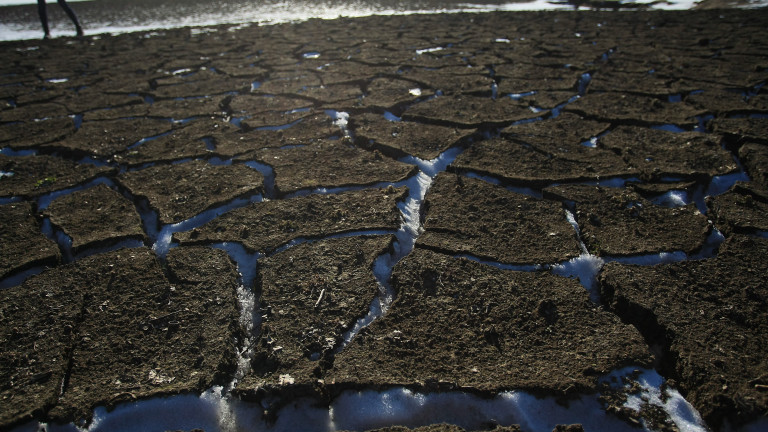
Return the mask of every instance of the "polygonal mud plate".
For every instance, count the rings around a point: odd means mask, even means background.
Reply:
[[[175,270],[178,278],[172,285],[166,278],[154,254],[148,248],[127,249],[91,257],[34,278],[33,282],[41,284],[60,283],[75,285],[75,293],[87,293],[79,307],[83,311],[82,322],[73,328],[71,371],[57,406],[49,414],[61,422],[89,418],[97,405],[113,406],[119,403],[161,395],[202,391],[215,383],[223,383],[236,369],[236,352],[232,341],[238,331],[237,272],[225,252],[193,249],[174,251],[168,265],[174,270],[177,261],[192,261],[205,275],[204,279],[186,277],[183,268]]]
[[[422,89],[420,84],[411,81],[390,77],[381,77],[371,80],[365,88],[365,95],[359,103],[364,107],[400,111],[398,107],[422,98],[430,97],[434,95],[434,90]]]
[[[388,188],[384,189],[365,190],[324,195],[316,194],[288,199],[274,200],[254,204],[228,212],[206,224],[189,232],[176,233],[173,238],[183,244],[201,244],[223,242],[240,242],[249,250],[267,253],[294,240],[320,238],[347,232],[384,230],[395,231],[401,226],[401,216],[396,204],[404,198],[406,188]]]
[[[120,119],[112,120],[84,122],[77,132],[63,141],[48,144],[45,146],[77,154],[94,155],[92,156],[109,158],[144,139],[153,137],[172,131],[173,125],[170,121],[149,119]]]
[[[492,393],[510,389],[526,390],[541,395],[569,395],[595,390],[598,376],[628,364],[650,365],[651,357],[639,332],[631,326],[623,324],[615,315],[603,311],[591,303],[584,288],[575,281],[545,273],[507,271],[417,248],[395,266],[391,284],[398,294],[387,314],[376,320],[337,355],[325,378],[326,385],[347,386],[403,386],[437,390],[460,389]]]
[[[286,127],[257,129],[253,130],[229,130],[222,134],[214,135],[215,148],[214,153],[228,157],[237,156],[237,160],[244,161],[253,160],[252,153],[256,150],[267,148],[275,148],[295,146],[302,146],[317,140],[340,138],[343,134],[342,129],[334,123],[334,119],[330,116],[325,114],[303,117],[291,123]]]
[[[578,82],[583,72],[569,69],[565,67],[560,68],[542,67],[535,65],[513,63],[515,64],[501,65],[494,67],[495,73],[494,78],[498,83],[498,90],[499,94],[520,94],[533,91],[540,92],[546,92],[554,90],[571,90],[575,94]]]
[[[18,123],[4,124],[0,131],[0,143],[12,149],[22,149],[29,148],[63,139],[75,132],[75,124],[73,119],[69,117],[48,119],[41,121],[29,121]]]
[[[351,328],[358,319],[366,315],[379,290],[373,271],[373,261],[386,250],[395,237],[391,236],[363,237],[324,240],[299,245],[259,262],[259,277],[261,288],[260,306],[264,317],[250,372],[238,383],[238,393],[251,393],[256,391],[295,387],[312,387],[324,374],[329,356],[342,341],[344,332]]]
[[[491,99],[490,97],[482,97],[457,94],[436,97],[409,107],[403,115],[402,119],[463,127],[502,126],[510,124],[516,121],[544,116],[546,112],[533,112],[528,103],[514,100],[510,98]]]
[[[488,70],[484,68],[468,68],[466,64],[456,67],[448,67],[438,70],[419,68],[415,68],[403,71],[399,76],[404,79],[411,80],[421,84],[422,87],[426,87],[436,91],[441,91],[445,94],[462,93],[474,93],[490,96],[494,81],[488,74]]]
[[[745,143],[739,150],[739,158],[745,166],[747,172],[752,180],[756,185],[764,190],[768,191],[768,145],[753,143]]]
[[[187,118],[210,116],[222,116],[224,106],[223,104],[228,95],[219,95],[217,96],[207,96],[180,98],[167,100],[155,101],[149,108],[148,115],[154,117],[170,118],[176,120],[189,119]]]
[[[691,132],[678,133],[639,127],[621,126],[600,138],[599,145],[616,153],[631,167],[639,172],[644,179],[660,179],[664,177],[678,177],[700,179],[737,172],[739,168],[732,155],[721,147],[721,136]]]
[[[585,185],[569,185],[544,188],[544,196],[575,203],[575,215],[581,234],[582,239],[591,253],[600,256],[619,256],[653,254],[664,252],[682,251],[691,254],[702,249],[711,228],[706,217],[699,212],[694,204],[673,208],[657,206],[630,189],[622,188],[609,188]]]
[[[757,231],[768,231],[768,194],[764,190],[756,189],[750,184],[737,183],[730,191],[720,195],[707,197],[706,203],[709,210],[708,215],[712,217],[717,227],[727,235],[733,232],[748,234],[753,234]]]
[[[116,162],[132,167],[150,163],[175,161],[190,158],[196,158],[210,156],[213,150],[209,148],[209,144],[214,144],[214,137],[223,134],[237,131],[237,127],[228,122],[213,117],[196,120],[182,126],[177,127],[167,134],[145,142],[140,145],[117,154],[114,158]]]
[[[585,145],[590,139],[595,138],[607,131],[610,125],[607,123],[586,119],[571,113],[564,113],[556,118],[510,126],[501,131],[504,137],[530,145],[539,151],[569,159],[578,159],[582,158],[586,161],[590,159],[594,159],[595,155],[589,152],[590,148]]]
[[[764,283],[755,283],[755,277],[768,273],[768,240],[735,235],[724,244],[716,258],[652,266],[634,266],[611,263],[605,266],[600,276],[602,296],[623,320],[637,326],[647,339],[661,341],[663,375],[676,380],[686,398],[699,411],[707,425],[717,430],[727,419],[733,428],[764,416],[768,405],[768,378],[765,373],[768,368],[768,350],[765,343],[768,321],[765,305],[768,300],[768,291]]]
[[[75,253],[81,250],[95,246],[111,244],[130,239],[137,239],[141,240],[145,237],[140,216],[137,212],[134,204],[118,193],[102,183],[92,188],[82,191],[75,192],[56,199],[44,210],[44,214],[50,217],[51,222],[62,229],[72,240],[72,248]]]
[[[452,254],[467,254],[509,264],[541,264],[562,262],[579,255],[579,247],[573,227],[568,223],[561,203],[537,199],[516,193],[483,181],[444,173],[438,175],[425,197],[424,218],[424,233],[417,239],[417,246],[441,251]]]
[[[768,145],[768,121],[763,118],[718,118],[712,120],[708,125],[714,132],[728,135],[731,140],[737,143],[742,140],[748,140],[760,142]]]
[[[636,172],[630,168],[615,153],[599,148],[586,147],[576,143],[563,142],[563,145],[557,146],[558,141],[552,142],[545,138],[541,140],[546,142],[542,150],[535,148],[532,144],[522,141],[502,137],[476,142],[458,157],[448,168],[460,172],[475,172],[480,174],[493,176],[514,184],[537,187],[556,182],[565,182],[586,181],[617,176],[630,176]],[[547,150],[558,150],[553,154],[547,153]]]
[[[76,336],[74,332],[82,316],[82,297],[85,293],[68,281],[47,278],[45,272],[42,276],[30,279],[21,286],[0,290],[0,379],[3,384],[0,390],[0,428],[7,431],[13,426],[26,422],[43,413],[56,403],[67,373],[72,344]]]
[[[353,186],[365,186],[385,182],[399,182],[415,174],[417,167],[387,158],[378,153],[365,150],[352,146],[345,140],[319,140],[301,147],[282,149],[266,149],[252,153],[257,160],[273,167],[275,175],[275,189],[280,195],[304,189],[333,188]]]
[[[34,216],[32,203],[26,202],[19,202],[10,204],[0,205],[0,242],[3,246],[0,250],[0,280],[13,273],[37,265],[55,264],[62,258],[58,245],[43,234],[39,223]]]
[[[563,109],[564,110],[602,121],[635,124],[639,123],[652,125],[669,124],[694,128],[698,123],[696,116],[704,115],[706,111],[695,108],[683,102],[674,103],[658,98],[622,93],[605,92],[607,93],[589,93]]]
[[[59,158],[45,155],[12,157],[0,155],[0,171],[14,174],[0,178],[0,197],[36,197],[44,194],[82,184],[99,176],[111,173],[114,169],[107,167],[99,167],[88,164],[80,164]]]
[[[465,129],[400,121],[391,121],[381,115],[367,113],[351,117],[351,121],[357,143],[362,146],[373,148],[393,157],[400,157],[411,155],[424,160],[431,160],[436,158],[443,152],[454,146],[461,145],[467,137],[474,133],[474,129]]]
[[[263,177],[258,171],[242,165],[222,166],[212,165],[200,160],[167,166],[156,166],[137,171],[129,171],[118,176],[117,180],[127,188],[133,195],[146,198],[152,208],[158,211],[161,224],[175,223],[185,220],[210,208],[218,206],[237,198],[260,193],[262,189]]]

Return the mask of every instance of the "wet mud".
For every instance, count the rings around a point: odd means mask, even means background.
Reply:
[[[767,419],[765,275],[768,258],[768,155],[766,10],[502,13],[345,18],[269,26],[224,26],[0,44],[0,383],[0,431],[53,422],[87,427],[101,411],[103,416],[164,397],[217,398],[219,430],[232,430],[232,413],[276,425],[307,399],[335,422],[351,395],[407,398],[474,397],[487,402],[529,397],[539,403],[460,425],[451,412],[422,424],[414,419],[353,424],[357,430],[407,431],[512,430],[579,431],[590,400],[608,425],[655,430],[737,430]],[[572,418],[536,424],[528,414],[569,408]],[[329,421],[329,430],[350,428]]]

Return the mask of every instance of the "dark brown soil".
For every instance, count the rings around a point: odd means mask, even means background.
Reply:
[[[101,121],[85,122],[72,136],[62,141],[45,145],[58,150],[68,151],[78,155],[89,155],[107,158],[124,151],[144,138],[155,136],[171,131],[173,125],[170,121],[149,119],[121,119]]]
[[[726,235],[735,232],[746,234],[751,234],[757,231],[768,231],[768,191],[754,188],[747,184],[737,183],[730,191],[718,196],[708,197],[707,202],[710,211],[708,214],[713,218],[717,225]]]
[[[132,167],[140,166],[145,164],[177,161],[189,158],[202,158],[212,155],[214,150],[209,150],[205,139],[209,139],[213,142],[213,137],[228,133],[240,132],[234,125],[217,118],[212,117],[193,121],[184,126],[175,128],[168,134],[145,142],[134,148],[119,153],[113,158],[116,162]]]
[[[766,417],[766,245],[768,188],[766,147],[767,9],[750,10],[444,14],[312,20],[295,24],[165,30],[161,33],[0,42],[0,285],[0,343],[0,430],[31,422],[88,420],[96,407],[179,393],[199,394],[217,384],[225,389],[222,408],[241,408],[271,420],[299,396],[312,396],[326,408],[341,391],[405,388],[428,394],[447,390],[494,398],[500,390],[527,391],[562,402],[600,392],[606,413],[665,432],[674,427],[663,409],[646,402],[638,413],[623,405],[640,372],[610,394],[598,380],[619,367],[656,367],[667,388],[679,388],[715,431]],[[683,263],[652,266],[606,265],[593,299],[578,281],[551,273],[548,267],[579,255],[579,240],[602,259],[585,256],[567,266],[677,251],[689,254]],[[395,299],[345,346],[340,340],[351,325],[370,311],[382,290]],[[45,216],[74,240],[75,256],[43,234]],[[695,205],[671,208],[653,204],[668,191],[685,191]],[[182,222],[172,244],[148,244],[157,234],[158,225]],[[146,246],[105,253],[98,248],[126,238],[145,239]],[[237,270],[226,253],[211,247],[225,247],[238,261],[240,248],[251,254]],[[252,288],[256,307],[237,298]],[[565,208],[573,211],[580,233],[569,224]],[[457,430],[453,425],[432,425],[421,430]],[[213,215],[222,205],[242,207]],[[722,186],[724,195],[704,197]],[[733,178],[750,181],[729,187]]]
[[[768,190],[768,146],[756,143],[745,143],[739,150],[739,155],[751,180],[758,186],[764,190]]]
[[[261,284],[260,306],[262,311],[262,326],[250,372],[238,385],[237,392],[245,394],[289,387],[311,387],[323,378],[328,361],[342,341],[344,332],[351,328],[357,320],[367,314],[371,303],[380,291],[371,269],[375,258],[385,252],[394,238],[389,236],[334,239],[300,245],[260,261],[259,276]]]
[[[450,168],[459,172],[474,172],[495,177],[513,184],[540,187],[552,182],[586,181],[609,177],[634,174],[635,170],[627,168],[619,156],[605,149],[582,146],[579,142],[569,141],[551,141],[545,137],[537,138],[538,142],[546,141],[542,148],[537,148],[536,143],[528,143],[531,137],[523,135],[518,141],[518,136],[494,138],[476,143],[457,158]],[[561,144],[553,150],[554,144],[559,142]],[[553,120],[544,120],[549,123]]]
[[[700,213],[694,204],[676,208],[668,208],[655,205],[630,189],[610,188],[582,185],[554,186],[545,189],[545,196],[575,203],[575,216],[581,232],[581,237],[591,254],[602,256],[619,256],[653,254],[664,252],[682,251],[688,254],[694,253],[702,248],[711,229],[705,216]]]
[[[238,160],[248,160],[253,158],[252,153],[257,150],[268,148],[275,148],[306,145],[317,140],[337,138],[342,135],[341,129],[333,123],[333,119],[325,114],[320,114],[301,117],[292,123],[290,127],[276,130],[259,129],[244,131],[236,128],[226,127],[224,133],[214,134],[215,148],[214,153],[226,157],[238,157]]]
[[[413,105],[405,111],[402,117],[405,120],[436,124],[454,125],[465,128],[478,127],[485,125],[505,125],[515,121],[529,119],[544,116],[547,112],[533,112],[527,102],[518,101],[508,98],[493,100],[488,97],[471,96],[459,93],[454,95],[441,96]]]
[[[374,79],[367,85],[365,97],[359,102],[363,107],[376,108],[383,110],[389,110],[400,113],[401,109],[406,103],[413,102],[421,98],[426,98],[434,96],[434,91],[429,89],[422,89],[420,84],[410,81],[387,77]]]
[[[741,425],[765,413],[768,406],[767,353],[764,335],[767,330],[766,304],[768,293],[764,283],[755,283],[754,276],[768,273],[768,240],[734,236],[723,245],[717,258],[648,267],[607,264],[600,277],[601,288],[605,299],[622,319],[635,325],[649,341],[662,343],[663,355],[660,359],[662,372],[675,379],[684,395],[698,410],[709,425],[718,429],[726,419],[733,425]]]
[[[34,214],[32,205],[26,202],[0,205],[0,245],[0,279],[27,268],[40,265],[55,265],[62,258],[58,245],[46,237],[41,231],[40,223]]]
[[[120,175],[118,179],[133,195],[146,198],[149,202],[151,207],[158,211],[161,223],[165,224],[183,221],[207,209],[221,205],[236,198],[261,193],[263,185],[263,177],[258,171],[241,165],[227,166],[212,165],[204,161],[193,161],[177,165],[153,167],[138,171],[131,171]]]
[[[145,236],[140,218],[132,202],[127,199],[117,192],[104,185],[100,184],[92,188],[61,197],[53,201],[43,214],[50,217],[52,223],[63,230],[72,240],[72,247],[74,252],[100,245],[113,244],[123,240],[135,239],[143,240]]]
[[[728,135],[731,139],[736,141],[746,139],[761,142],[768,145],[768,125],[764,118],[716,118],[709,123],[714,132]]]
[[[410,155],[426,160],[432,160],[448,149],[463,144],[474,131],[471,130],[401,121],[391,121],[378,114],[365,114],[355,117],[352,126],[355,131],[356,143],[363,147],[377,150],[386,155],[397,158]]]
[[[108,406],[149,396],[202,391],[234,370],[236,353],[233,339],[239,333],[236,296],[237,272],[224,251],[193,249],[173,249],[168,262],[169,268],[174,276],[170,279],[165,276],[154,254],[149,249],[125,249],[84,259],[49,271],[29,279],[23,285],[3,291],[3,356],[9,357],[4,368],[4,398],[28,398],[25,403],[11,404],[24,410],[4,420],[6,424],[20,418],[24,412],[36,410],[57,421],[88,420],[97,404]],[[16,327],[6,324],[22,316],[28,325]],[[195,269],[191,274],[188,269],[194,265]]]
[[[184,244],[206,244],[222,242],[239,242],[252,251],[267,253],[293,240],[302,239],[323,238],[331,235],[357,231],[386,230],[396,231],[401,225],[401,217],[396,204],[401,201],[405,192],[405,188],[386,188],[388,189],[369,190],[328,195],[312,195],[283,200],[268,201],[251,205],[231,211],[200,227],[190,231],[175,234],[174,238]]]
[[[572,395],[596,389],[596,377],[627,364],[650,365],[651,357],[641,336],[634,327],[624,324],[614,315],[602,310],[590,301],[584,288],[575,281],[545,273],[511,272],[417,248],[395,267],[391,282],[398,295],[389,312],[358,335],[347,348],[336,356],[333,367],[325,377],[325,384],[381,387],[402,385],[430,390],[458,389],[491,392],[508,389],[522,389],[538,394]]]
[[[300,147],[284,149],[264,149],[253,153],[253,157],[258,161],[273,167],[275,175],[275,189],[278,194],[286,194],[304,189],[333,188],[352,186],[370,186],[383,182],[399,182],[415,174],[417,170],[415,166],[395,161],[384,157],[378,152],[365,150],[352,146],[345,140],[319,140]]]
[[[47,193],[72,187],[86,182],[101,175],[111,174],[113,169],[105,167],[98,167],[87,164],[82,164],[48,156],[33,156],[11,157],[0,155],[0,170],[14,175],[0,177],[0,197],[22,197],[27,198],[36,197]]]
[[[705,110],[700,110],[683,102],[671,103],[659,98],[638,95],[610,93],[590,93],[565,108],[566,111],[574,113],[601,121],[629,123],[647,125],[672,124],[694,128],[698,123],[696,117],[705,114]]]
[[[599,140],[600,146],[619,155],[631,171],[638,173],[642,179],[658,181],[666,177],[678,177],[692,179],[699,179],[736,172],[739,169],[731,154],[721,147],[721,138],[716,135],[706,135],[694,132],[680,133],[634,127],[621,126],[613,130]]]
[[[67,117],[63,118],[48,119],[43,121],[34,121],[29,119],[29,117],[23,116],[25,121],[20,123],[4,124],[0,131],[0,144],[15,149],[21,149],[37,147],[42,144],[53,142],[61,139],[75,132],[75,125],[73,119]],[[4,119],[8,109],[1,112]]]
[[[576,234],[559,202],[541,200],[506,190],[483,181],[445,173],[437,176],[425,199],[424,224],[425,231],[416,242],[418,246],[453,254],[467,254],[494,261],[510,264],[544,264],[562,262],[579,255],[579,247]]]

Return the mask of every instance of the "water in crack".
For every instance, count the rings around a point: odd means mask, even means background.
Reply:
[[[395,233],[396,239],[390,251],[379,256],[374,262],[373,271],[379,286],[379,292],[376,298],[372,301],[368,313],[357,320],[353,327],[343,335],[342,342],[336,351],[340,352],[354,337],[357,333],[386,312],[394,299],[395,293],[390,284],[390,277],[396,264],[413,250],[416,240],[422,231],[420,216],[421,206],[428,190],[437,174],[443,171],[464,150],[460,148],[453,148],[444,152],[435,159],[427,161],[411,156],[404,157],[401,161],[415,164],[421,169],[416,175],[405,182],[409,192],[406,199],[397,205],[402,215],[402,223],[400,229]]]
[[[584,394],[565,403],[555,397],[538,397],[523,391],[505,391],[490,397],[482,397],[458,391],[425,394],[399,386],[386,390],[344,391],[328,405],[309,398],[299,399],[281,409],[274,423],[266,423],[261,409],[254,409],[254,405],[230,397],[219,387],[213,387],[199,396],[186,394],[122,404],[109,411],[102,407],[95,409],[93,423],[86,429],[79,429],[72,425],[41,424],[34,422],[19,427],[14,432],[37,431],[41,425],[51,432],[93,432],[110,431],[129,432],[149,430],[180,430],[202,429],[208,431],[311,431],[368,430],[398,425],[412,428],[439,423],[454,424],[469,430],[487,429],[489,420],[503,426],[517,424],[525,431],[550,431],[560,424],[581,423],[586,430],[606,430],[625,432],[638,430],[635,426],[621,420],[618,416],[606,415],[599,394]],[[627,397],[623,407],[638,413],[645,404],[660,407],[680,430],[691,432],[703,432],[707,430],[697,412],[654,371],[629,367],[615,371],[601,378],[602,382]],[[635,382],[637,386],[631,386],[626,382]]]
[[[494,177],[480,174],[479,173],[468,171],[470,172],[463,172],[462,175],[467,177],[476,179],[480,180],[499,186],[503,187],[510,191],[540,199],[543,197],[541,190],[534,189],[529,187],[523,187],[510,185],[506,185],[500,180]]]
[[[222,390],[226,393],[230,392],[243,377],[250,371],[251,363],[254,353],[254,347],[257,340],[262,319],[257,297],[254,292],[254,283],[257,273],[258,260],[263,256],[258,253],[250,253],[239,243],[225,242],[211,245],[212,247],[223,250],[236,262],[238,271],[240,275],[240,283],[237,289],[238,302],[240,313],[239,322],[245,334],[245,338],[237,348],[238,360],[238,367],[231,382]]]
[[[28,149],[22,149],[18,150],[8,147],[4,147],[0,150],[0,154],[7,156],[16,157],[37,155],[38,152],[36,150]]]
[[[20,285],[30,277],[39,274],[48,269],[48,266],[36,266],[10,275],[0,280],[0,290],[13,287]]]
[[[264,185],[266,198],[271,199],[275,198],[275,175],[273,167],[269,165],[256,161],[248,161],[243,164],[248,167],[256,170],[260,172],[264,177]]]
[[[62,229],[52,224],[49,217],[44,217],[41,226],[43,234],[58,245],[62,255],[62,261],[65,263],[72,262],[74,258],[72,252],[72,240],[70,236],[65,233]]]
[[[171,242],[173,233],[187,231],[196,228],[231,210],[242,207],[255,202],[261,202],[263,198],[261,194],[256,194],[249,197],[236,198],[225,204],[202,212],[186,220],[176,223],[162,226],[156,236],[156,240],[152,248],[159,257],[164,258],[172,246]]]
[[[170,130],[169,132],[167,132],[156,135],[143,138],[132,144],[127,147],[126,146],[126,151],[128,151],[132,150],[145,143],[162,137],[168,135],[172,133]]]

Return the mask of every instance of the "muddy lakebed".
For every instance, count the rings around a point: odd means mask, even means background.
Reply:
[[[718,10],[667,12],[533,12],[345,18],[268,26],[219,26],[44,41],[3,42],[0,85],[0,430],[421,430],[425,431],[762,430],[768,426],[768,93],[768,51],[763,28],[768,10]]]

